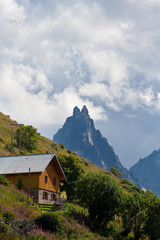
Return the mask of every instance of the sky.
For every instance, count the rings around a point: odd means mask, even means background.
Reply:
[[[90,116],[94,120],[96,129],[100,130],[102,134],[113,148],[124,166],[129,168],[140,159],[148,155],[155,149],[159,149],[160,131],[160,6],[160,0],[82,0],[4,0],[0,0],[0,111],[22,124],[33,125],[42,135],[51,139],[56,132],[64,123],[67,117],[71,116],[75,105],[81,109],[85,104],[89,111]]]

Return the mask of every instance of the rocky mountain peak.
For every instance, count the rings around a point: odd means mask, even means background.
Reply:
[[[63,143],[66,148],[78,153],[80,156],[85,158],[106,170],[108,170],[113,167],[117,168],[118,170],[122,172],[124,177],[128,177],[128,170],[123,167],[113,149],[108,143],[107,139],[103,137],[99,130],[95,129],[93,120],[90,118],[88,110],[85,104],[81,110],[76,106],[73,111],[73,116],[67,118],[62,128],[58,130],[58,132],[53,136],[53,140],[58,143]]]
[[[87,107],[84,105],[81,111],[82,114],[87,117],[90,117],[88,111]]]
[[[146,157],[140,159],[136,164],[131,167],[129,171],[132,178],[132,179],[136,178],[141,186],[146,189],[149,189],[159,196],[160,196],[160,149],[156,150],[154,150],[151,154]]]
[[[73,115],[74,117],[79,116],[80,112],[80,110],[76,105],[73,110]]]

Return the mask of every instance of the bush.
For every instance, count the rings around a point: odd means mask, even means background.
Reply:
[[[5,221],[5,223],[11,222],[10,221],[15,219],[15,214],[9,211],[6,211],[2,214]]]
[[[11,144],[10,143],[6,143],[5,147],[3,148],[6,150],[10,152],[11,150]]]
[[[36,225],[39,225],[37,226],[42,227],[43,231],[57,232],[61,232],[62,228],[62,224],[58,216],[53,213],[43,213],[43,214],[36,218],[35,221]]]
[[[5,143],[5,140],[4,142],[3,138],[0,137],[0,142]]]
[[[65,148],[63,143],[60,143],[59,145],[61,149],[64,149]]]
[[[9,185],[9,182],[7,178],[6,179],[4,175],[0,175],[0,184],[3,184],[7,186]]]
[[[0,212],[0,233],[7,233],[9,229],[9,228],[5,222],[5,221],[2,215],[1,214]]]
[[[40,138],[40,133],[38,133],[36,128],[35,128],[31,125],[26,126],[22,125],[21,124],[21,128],[20,126],[16,131],[14,138],[16,141],[17,146],[19,146],[20,136],[21,134],[21,145],[22,149],[24,149],[30,152],[31,152],[36,149],[38,148],[38,146]]]
[[[68,149],[67,152],[69,154],[73,153],[72,152],[72,151]]]
[[[25,189],[24,182],[23,183],[23,179],[24,178],[20,177],[19,176],[18,181],[16,185],[19,190]]]
[[[117,178],[122,179],[122,173],[117,170],[116,168],[112,167],[110,170],[111,173],[117,177]]]
[[[97,173],[89,173],[85,175],[84,176],[83,174],[77,183],[77,197],[79,201],[83,206],[88,208],[89,214],[89,225],[91,229],[95,231],[99,231],[101,229],[105,229],[106,225],[119,211],[123,197],[122,191],[120,187],[117,183],[117,182],[113,180],[109,177],[103,174]]]
[[[89,165],[87,161],[85,161],[84,164],[86,166],[88,166]]]
[[[51,143],[52,150],[53,149],[55,150],[58,151],[58,147],[56,143]]]
[[[79,159],[74,156],[71,154],[67,156],[65,155],[58,155],[58,158],[63,169],[65,173],[67,179],[66,183],[65,181],[62,187],[61,185],[61,191],[66,191],[67,197],[68,200],[72,200],[75,199],[76,195],[75,194],[75,189],[77,186],[77,181],[80,176],[84,173],[84,169],[81,166],[79,162]]]

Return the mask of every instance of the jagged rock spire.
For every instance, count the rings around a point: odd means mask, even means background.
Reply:
[[[84,105],[81,111],[82,114],[86,116],[89,116],[87,107]]]
[[[128,170],[123,167],[113,149],[108,143],[107,139],[102,136],[99,130],[95,129],[93,120],[90,118],[87,107],[84,105],[81,111],[76,105],[73,111],[73,116],[67,118],[62,128],[58,130],[58,132],[54,135],[53,140],[58,143],[63,143],[66,148],[78,153],[82,157],[84,157],[89,160],[101,167],[107,170],[113,167],[117,168],[118,170],[122,172],[124,177],[128,177]]]
[[[80,110],[76,105],[73,110],[73,116],[79,115],[80,111]]]

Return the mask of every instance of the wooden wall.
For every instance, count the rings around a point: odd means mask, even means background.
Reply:
[[[22,177],[24,185],[27,190],[28,186],[28,178],[29,174],[25,174],[27,173],[23,174],[9,174],[4,176],[13,184],[16,185],[18,181],[19,177]],[[30,188],[38,188],[39,186],[39,175],[41,174],[37,173],[31,173],[30,176]]]
[[[61,171],[60,170],[59,166],[55,158],[52,159],[52,160],[44,171],[45,172],[39,173],[30,173],[30,188],[33,189],[42,189],[55,192],[58,193],[60,192],[60,180],[64,180],[65,178]],[[24,174],[10,174],[6,175],[6,177],[9,181],[15,185],[17,184],[19,177],[22,177],[26,189],[28,189],[28,178],[29,174],[27,173]],[[56,178],[56,184],[54,184],[54,178]],[[47,181],[46,183],[45,178],[47,175]]]
[[[39,188],[44,189],[55,192],[59,193],[60,191],[60,177],[55,166],[54,162],[52,160],[50,163],[43,173],[41,173],[39,180]],[[47,183],[45,183],[45,176],[47,176]],[[54,185],[54,178],[56,178],[56,185]]]

